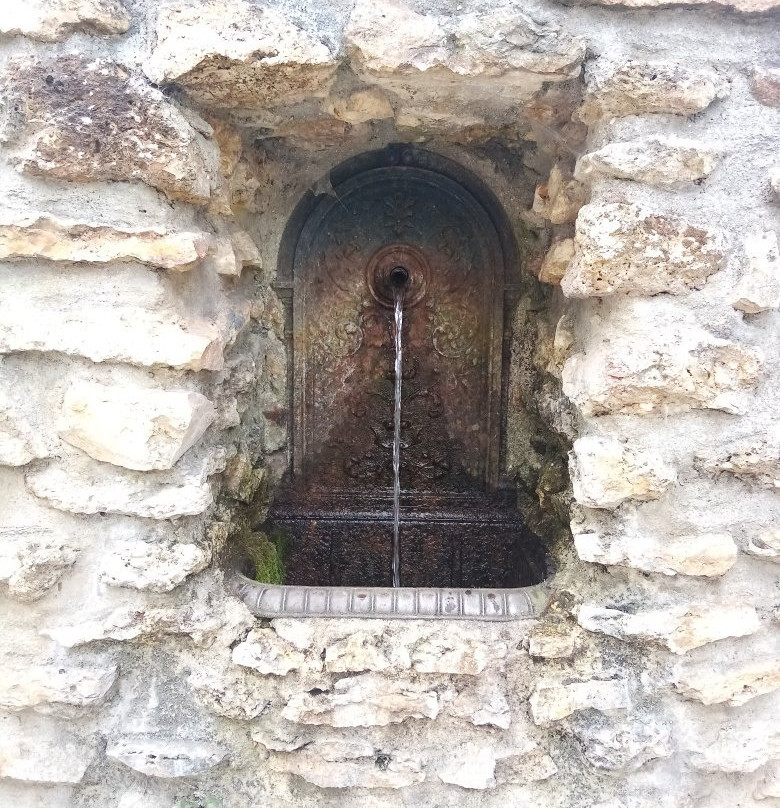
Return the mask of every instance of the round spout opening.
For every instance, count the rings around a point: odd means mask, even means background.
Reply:
[[[406,287],[409,281],[409,272],[404,266],[394,266],[389,275],[389,279],[392,286],[396,289],[400,290]]]

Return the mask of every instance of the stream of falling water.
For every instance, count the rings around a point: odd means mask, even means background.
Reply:
[[[395,352],[394,375],[394,427],[392,463],[393,467],[393,546],[392,565],[393,587],[400,587],[400,473],[402,382],[402,358],[403,346],[402,342],[404,286],[395,286],[394,291],[394,342]]]

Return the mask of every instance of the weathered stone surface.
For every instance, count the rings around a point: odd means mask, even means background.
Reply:
[[[702,287],[708,277],[723,268],[726,257],[725,240],[720,232],[700,227],[677,217],[656,214],[637,205],[620,203],[592,203],[581,209],[577,221],[575,242],[577,246],[576,254],[561,282],[561,288],[568,297],[600,297],[621,292],[653,296],[662,293],[683,294]]]
[[[753,799],[760,800],[775,798],[780,798],[780,762],[774,761],[767,765],[762,779],[760,780],[753,793]]]
[[[766,763],[780,758],[780,733],[774,724],[770,726],[763,722],[751,721],[746,727],[743,723],[721,727],[714,740],[705,735],[691,746],[688,764],[699,771],[715,773],[732,773],[753,772]]]
[[[42,60],[16,58],[6,63],[0,89],[6,96],[6,103],[16,111],[10,136],[21,147],[14,160],[25,172],[73,182],[98,181],[142,181],[160,190],[172,199],[205,204],[211,197],[212,175],[216,177],[219,163],[216,147],[195,130],[181,112],[158,90],[116,63],[76,54]]]
[[[236,720],[249,721],[264,713],[269,706],[274,693],[273,682],[252,672],[232,666],[225,669],[219,669],[210,664],[192,671],[188,681],[199,702],[209,711],[226,718]]]
[[[738,637],[753,634],[759,629],[759,621],[755,609],[750,606],[674,606],[663,609],[652,609],[631,613],[590,604],[583,604],[578,611],[578,622],[586,630],[611,636],[624,641],[636,640],[656,643],[666,647],[675,654],[683,654],[692,649],[729,637]]]
[[[780,308],[780,253],[777,236],[773,230],[761,233],[755,233],[747,237],[743,242],[745,261],[736,288],[732,294],[732,305],[735,309],[751,314]]]
[[[773,424],[766,432],[759,432],[750,437],[741,439],[713,449],[702,449],[694,455],[694,466],[699,470],[710,475],[729,474],[735,477],[752,481],[770,489],[780,489],[780,425]]]
[[[104,512],[158,519],[171,519],[189,515],[197,515],[207,510],[213,502],[213,495],[207,477],[213,470],[206,464],[194,463],[187,467],[180,467],[170,472],[148,473],[121,471],[116,467],[75,457],[67,462],[55,463],[26,475],[26,484],[31,493],[45,500],[55,508],[73,513],[91,514]]]
[[[669,575],[681,574],[685,575],[714,577],[722,575],[732,567],[737,557],[737,547],[730,533],[707,533],[683,536],[665,536],[657,537],[627,534],[605,537],[595,533],[581,533],[574,536],[576,550],[581,560],[611,566],[622,566]]]
[[[127,735],[110,740],[106,750],[106,755],[145,775],[162,778],[174,778],[191,776],[208,770],[219,764],[225,757],[227,753],[223,747],[209,742],[182,739],[173,737],[159,737]]]
[[[325,724],[336,727],[367,726],[383,726],[393,723],[399,723],[409,718],[436,718],[441,711],[442,699],[446,697],[436,689],[422,682],[394,678],[386,679],[374,674],[366,674],[359,676],[340,679],[334,683],[332,690],[315,695],[308,693],[300,693],[293,696],[282,711],[282,716],[288,720],[304,724]]]
[[[331,672],[350,672],[357,673],[365,671],[383,671],[391,667],[398,669],[410,669],[411,661],[408,650],[404,646],[396,647],[384,644],[380,647],[381,638],[369,632],[356,632],[326,648],[325,669]]]
[[[394,117],[394,110],[387,94],[377,88],[358,89],[344,98],[333,99],[330,111],[334,117],[352,124],[358,124],[373,120],[382,120]]]
[[[0,465],[19,466],[25,465],[34,459],[47,456],[48,452],[42,440],[36,433],[26,417],[8,399],[4,392],[0,389]]]
[[[509,727],[512,719],[510,707],[505,694],[498,682],[493,679],[481,679],[475,685],[460,692],[454,702],[448,707],[447,712],[452,715],[464,719],[477,726],[487,725],[505,729]]]
[[[265,109],[281,103],[288,104],[325,93],[338,63],[325,44],[296,25],[276,8],[235,0],[225,2],[207,1],[194,6],[174,2],[159,8],[155,27],[156,45],[145,67],[146,74],[156,83],[176,83],[201,104],[212,107]]]
[[[574,222],[580,209],[585,202],[587,196],[585,187],[568,173],[563,170],[557,163],[553,168],[546,184],[536,187],[533,205],[533,211],[539,214],[553,224],[561,224]]]
[[[12,711],[31,709],[39,713],[53,713],[75,707],[83,708],[103,704],[117,681],[118,669],[116,665],[101,667],[91,666],[75,667],[68,664],[28,665],[0,671],[0,708]]]
[[[568,722],[569,728],[582,745],[585,757],[591,765],[599,769],[615,771],[638,769],[650,760],[669,757],[673,751],[670,728],[658,720],[631,720],[611,718],[595,710],[588,710],[574,715]]]
[[[223,235],[213,240],[211,260],[218,274],[230,277],[240,277],[244,269],[248,267],[261,268],[261,257],[258,249],[249,234],[243,231],[237,231],[227,235]]]
[[[55,42],[63,39],[75,31],[81,31],[103,35],[122,34],[128,30],[131,19],[119,0],[5,0],[0,10],[0,34],[24,36],[28,38],[45,42]]]
[[[449,753],[447,757],[435,766],[435,772],[442,782],[468,789],[481,790],[491,788],[495,785],[494,772],[497,759],[495,746],[485,746],[471,742],[464,744],[460,744]]]
[[[625,710],[630,708],[631,702],[628,681],[618,678],[603,680],[594,679],[586,681],[569,682],[541,680],[535,687],[529,701],[533,721],[538,725],[560,720],[580,710]]]
[[[596,326],[586,354],[578,353],[567,360],[562,373],[563,392],[587,417],[612,413],[639,414],[659,411],[670,413],[696,408],[716,409],[737,414],[745,411],[748,405],[746,393],[758,383],[763,371],[763,356],[758,350],[717,338],[700,327],[691,315],[671,305],[671,301],[629,299],[607,321]]]
[[[443,632],[431,636],[416,646],[412,654],[412,666],[415,671],[422,673],[442,673],[468,675],[479,675],[485,668],[489,662],[504,659],[508,650],[505,643],[486,644],[475,640],[456,639]]]
[[[280,637],[290,643],[299,651],[305,651],[312,647],[316,637],[317,633],[314,623],[309,619],[279,618],[272,621],[272,627]]]
[[[22,527],[0,527],[0,582],[7,583],[9,596],[22,601],[34,601],[44,596],[48,591],[76,561],[81,546],[69,535],[58,535],[44,528]]]
[[[495,771],[495,777],[497,784],[519,784],[523,785],[537,781],[548,779],[558,772],[558,768],[553,760],[538,744],[531,742],[522,754],[510,755],[497,760]]]
[[[573,656],[576,645],[576,634],[573,628],[565,624],[549,624],[543,623],[534,628],[529,638],[528,652],[533,657],[556,659],[565,659]]]
[[[321,788],[385,788],[398,789],[420,782],[424,779],[421,762],[402,750],[380,751],[366,741],[354,741],[336,738],[317,740],[294,752],[272,752],[267,763],[272,770],[296,775]]]
[[[674,679],[674,688],[685,698],[698,701],[707,705],[725,702],[730,705],[740,705],[757,696],[780,689],[780,661],[776,657],[766,659],[750,659],[715,668],[711,665],[692,665],[676,668]]]
[[[167,233],[163,231],[133,230],[92,224],[67,222],[46,215],[14,217],[14,221],[0,223],[0,259],[41,259],[72,263],[108,263],[133,261],[164,269],[186,270],[207,253],[210,237],[204,233],[189,232]]]
[[[166,390],[125,385],[107,385],[95,382],[76,382],[65,393],[59,434],[69,443],[81,449],[95,459],[134,470],[169,469],[201,438],[214,419],[216,412],[214,405],[201,394],[184,389]]]
[[[780,108],[780,67],[762,66],[756,66],[753,70],[750,81],[750,87],[753,94],[758,101],[763,104],[771,107]],[[763,0],[763,2],[775,4],[775,0]]]
[[[553,243],[546,254],[538,275],[539,282],[553,284],[559,285],[575,255],[575,244],[573,239],[564,239],[564,240]]]
[[[694,9],[698,6],[723,8],[743,13],[763,13],[777,8],[780,3],[776,0],[566,0],[575,4],[590,5],[597,5],[637,9],[638,8],[658,8],[681,7]]]
[[[769,174],[770,188],[776,200],[780,200],[780,166],[775,166],[769,169]]]
[[[570,467],[574,496],[577,502],[588,507],[612,510],[628,499],[643,501],[658,499],[676,479],[675,471],[663,462],[659,456],[652,452],[635,450],[613,438],[593,436],[586,436],[575,441],[570,456]]]
[[[720,150],[695,140],[659,135],[653,135],[629,141],[611,143],[578,159],[575,170],[575,178],[584,183],[599,175],[631,180],[658,187],[679,188],[709,176],[716,166]]]
[[[211,552],[196,544],[168,543],[137,541],[115,541],[103,557],[100,577],[103,582],[109,585],[155,592],[168,592],[178,586],[188,577],[204,569],[211,561]]]
[[[765,559],[776,563],[780,563],[780,528],[777,528],[764,531],[749,540],[748,544],[745,548],[745,552],[751,555]]]
[[[292,671],[302,667],[305,659],[304,655],[278,636],[275,632],[265,629],[254,629],[246,638],[233,649],[232,656],[233,663],[249,667],[265,675],[283,676]]]
[[[75,784],[81,782],[87,769],[96,756],[96,748],[64,730],[54,730],[48,727],[21,725],[16,717],[8,716],[0,722],[0,780],[9,779],[27,783],[54,784],[60,783]]]
[[[586,71],[586,97],[577,115],[584,123],[591,124],[600,119],[652,113],[690,115],[705,109],[723,92],[721,83],[716,74],[709,69],[691,70],[674,63],[612,62],[602,58],[590,63]]]

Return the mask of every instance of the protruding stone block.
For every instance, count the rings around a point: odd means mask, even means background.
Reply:
[[[683,697],[700,702],[706,705],[722,703],[726,703],[732,706],[740,705],[758,696],[780,689],[780,659],[775,657],[762,659],[749,659],[716,667],[712,665],[693,665],[677,668],[674,678],[674,687]]]
[[[745,548],[745,552],[751,555],[771,561],[776,563],[780,563],[780,528],[773,528],[761,531],[758,535],[751,538]]]
[[[167,543],[136,541],[125,541],[112,544],[110,552],[104,553],[100,576],[102,581],[108,585],[155,592],[167,592],[174,589],[190,576],[206,568],[211,559],[211,552],[195,544]]]
[[[71,385],[65,395],[59,434],[69,443],[83,450],[94,459],[135,470],[169,469],[200,439],[215,417],[216,411],[212,403],[201,394],[186,390],[164,390],[123,385],[107,385],[95,382],[81,382]]]
[[[582,182],[586,182],[599,175],[636,181],[653,186],[668,188],[677,188],[705,178],[710,175],[717,163],[720,150],[694,140],[656,135],[629,141],[610,143],[598,150],[584,155],[578,160],[575,170],[575,178]]]
[[[777,235],[773,230],[760,233],[755,233],[745,238],[743,243],[745,259],[740,277],[732,296],[732,305],[735,309],[751,314],[780,308],[780,253]]]
[[[676,654],[683,654],[692,649],[729,637],[739,637],[755,633],[759,627],[759,621],[755,609],[749,606],[675,606],[664,609],[646,610],[631,613],[590,604],[583,604],[578,611],[578,622],[586,630],[611,636],[624,641],[635,640],[656,643],[664,646]]]
[[[722,726],[713,740],[710,733],[704,733],[690,745],[688,762],[693,768],[703,772],[732,774],[752,772],[769,762],[780,759],[780,734],[773,716],[766,716],[771,723],[755,719],[740,721],[737,714],[730,724]]]
[[[45,595],[48,591],[76,561],[80,548],[73,537],[67,535],[59,536],[46,529],[23,526],[0,528],[0,581],[8,584],[8,594],[15,599],[28,602],[37,600]]]
[[[716,448],[699,450],[694,457],[694,466],[700,471],[715,476],[724,473],[749,481],[755,482],[772,490],[780,489],[780,425],[773,424],[764,432],[756,432],[752,436],[735,441],[731,441]]]
[[[652,452],[635,450],[612,438],[593,436],[586,436],[575,441],[570,457],[570,468],[575,499],[581,504],[593,508],[614,509],[628,499],[644,501],[658,499],[676,479],[676,472]]]
[[[737,548],[730,533],[707,533],[687,536],[651,537],[627,534],[605,538],[594,533],[583,533],[574,536],[576,551],[582,560],[610,566],[622,566],[669,575],[680,574],[684,575],[714,577],[725,574],[735,563],[737,556]]]
[[[591,124],[601,119],[653,113],[689,115],[705,110],[723,91],[722,83],[713,70],[705,69],[694,70],[671,63],[649,63],[633,61],[613,62],[601,58],[588,66],[586,73],[586,93],[584,103],[577,114],[584,123]]]
[[[192,776],[213,768],[225,758],[227,751],[222,747],[209,742],[183,739],[172,737],[157,737],[126,735],[109,741],[106,751],[106,755],[147,776],[163,778],[175,778]]]
[[[39,713],[51,713],[74,707],[83,708],[103,704],[116,683],[118,672],[117,665],[102,667],[89,666],[77,667],[69,664],[27,665],[0,671],[0,707],[5,710],[16,711],[31,709]]]
[[[23,466],[35,459],[48,456],[48,452],[43,440],[38,436],[26,417],[6,396],[0,389],[0,465],[13,466]]]
[[[455,700],[448,708],[448,713],[468,721],[476,726],[482,726],[486,725],[506,729],[510,726],[512,720],[510,706],[500,685],[496,680],[481,677],[476,684],[460,692]]]
[[[486,746],[474,743],[460,744],[447,755],[435,768],[435,773],[442,782],[473,790],[485,790],[495,786],[494,772],[497,760],[496,748],[492,745]]]
[[[604,680],[596,679],[568,683],[553,681],[542,681],[537,684],[529,700],[532,718],[535,724],[541,725],[560,720],[580,710],[627,710],[632,706],[627,680],[617,678]]]
[[[540,282],[545,283],[559,285],[575,255],[575,243],[573,239],[565,239],[552,244],[545,257],[539,272],[538,278]]]
[[[278,636],[274,631],[266,629],[256,629],[251,632],[244,641],[240,643],[232,650],[232,661],[236,664],[249,667],[265,675],[283,676],[291,671],[299,669],[303,666],[305,659],[304,655]]]
[[[410,669],[411,661],[407,648],[400,646],[396,648],[379,647],[379,637],[375,634],[364,631],[356,631],[326,648],[325,669],[333,673],[343,672],[359,673],[366,671],[380,672],[392,667],[398,669]]]
[[[172,199],[207,204],[211,195],[211,176],[218,177],[219,160],[216,147],[193,128],[181,112],[159,91],[121,65],[85,55],[72,54],[48,59],[18,58],[6,63],[0,88],[15,111],[11,137],[23,146],[16,160],[24,172],[74,182],[103,181],[140,181],[160,190]]]
[[[76,31],[102,35],[123,34],[129,29],[130,17],[119,0],[4,0],[0,10],[0,34],[11,35],[21,35],[31,39],[47,42],[60,41]]]
[[[750,81],[750,87],[753,94],[760,103],[775,108],[780,108],[780,67],[774,66],[756,66],[753,70]],[[777,0],[762,0],[765,2],[776,4]]]
[[[547,184],[536,187],[533,204],[533,210],[553,224],[561,224],[574,222],[580,209],[586,200],[586,190],[582,184],[562,169],[560,165],[556,164],[551,171]]]
[[[475,676],[481,673],[490,662],[505,658],[508,650],[505,643],[486,644],[475,640],[456,639],[444,633],[430,637],[417,645],[412,653],[412,666],[415,671],[422,673],[440,673]]]
[[[582,208],[577,219],[575,242],[577,246],[576,255],[561,282],[561,288],[568,297],[604,296],[621,292],[645,295],[664,293],[682,294],[701,288],[709,276],[723,268],[726,258],[726,241],[719,231],[697,226],[677,217],[656,214],[637,205],[621,203],[593,203]]]
[[[190,675],[188,681],[199,702],[209,711],[225,718],[243,721],[250,721],[265,712],[275,694],[275,683],[267,677],[262,677],[251,671],[230,665],[223,669],[209,665],[195,667]]]
[[[548,659],[566,659],[573,656],[576,648],[576,636],[575,629],[565,624],[548,624],[542,623],[534,629],[529,637],[528,651],[531,656]]]

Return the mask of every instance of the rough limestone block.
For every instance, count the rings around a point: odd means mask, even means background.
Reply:
[[[102,35],[123,34],[130,27],[130,17],[119,0],[4,0],[0,10],[0,34],[11,35],[21,35],[31,39],[47,42],[60,41],[76,31]]]
[[[716,667],[711,664],[705,665],[691,665],[677,668],[674,675],[674,687],[683,697],[700,702],[706,705],[724,703],[733,706],[741,705],[757,696],[780,690],[780,659],[775,657],[763,659],[749,659]]]
[[[291,752],[271,752],[267,765],[274,771],[293,774],[321,788],[376,788],[397,789],[406,787],[423,781],[425,777],[420,760],[401,750],[382,751],[380,756],[372,743],[365,741],[324,738]]]
[[[576,633],[573,628],[565,624],[547,624],[543,623],[534,628],[529,638],[528,652],[533,657],[555,659],[566,659],[573,656],[576,646]]]
[[[472,640],[465,640],[442,633],[430,637],[416,646],[412,654],[412,668],[419,673],[440,673],[479,676],[489,663],[506,657],[508,649],[506,643],[497,643],[487,644]]]
[[[172,737],[153,737],[142,735],[127,735],[109,740],[106,752],[107,756],[122,763],[132,769],[148,776],[163,778],[175,778],[191,776],[215,768],[225,757],[228,751],[219,745],[203,741],[189,740]]]
[[[495,745],[486,746],[470,742],[463,744],[459,744],[440,762],[434,768],[436,774],[442,782],[473,790],[483,790],[495,787],[494,774],[497,758]]]
[[[106,181],[140,181],[160,190],[171,199],[206,204],[211,197],[212,177],[218,177],[219,160],[216,146],[193,128],[183,114],[162,93],[125,68],[113,62],[84,55],[73,54],[48,59],[18,58],[6,62],[0,85],[7,104],[16,111],[8,136],[19,148],[14,160],[22,170],[31,174],[75,182]]]
[[[645,295],[655,295],[661,293],[682,294],[702,288],[708,277],[723,268],[726,258],[726,244],[723,235],[717,230],[700,227],[678,217],[656,214],[637,205],[620,203],[593,203],[582,208],[577,219],[575,240],[577,247],[575,256],[560,284],[565,296],[576,298],[607,295],[623,292]]]
[[[236,664],[251,668],[265,675],[284,676],[291,671],[300,669],[303,665],[305,660],[304,655],[278,636],[274,631],[265,629],[255,629],[240,643],[232,650],[232,661]]]
[[[703,737],[690,746],[688,761],[691,766],[700,771],[711,773],[725,773],[730,774],[752,772],[769,762],[780,759],[780,736],[774,716],[768,716],[772,723],[752,719],[752,721],[736,721],[720,728],[714,740],[709,737],[709,733],[702,733]]]
[[[529,700],[532,718],[535,724],[541,725],[560,720],[580,710],[628,710],[631,706],[631,702],[628,681],[618,678],[613,679],[580,681],[566,683],[555,681],[542,681],[537,683]]]
[[[737,286],[732,295],[732,305],[735,309],[751,314],[780,308],[780,253],[776,231],[768,231],[761,233],[755,233],[745,238],[743,245],[745,256],[745,262]]]
[[[125,385],[107,385],[94,382],[76,382],[65,393],[59,428],[61,437],[97,460],[136,470],[169,469],[200,439],[214,419],[216,412],[214,405],[201,394],[187,390],[163,390]]]
[[[748,544],[745,548],[745,552],[751,555],[780,564],[780,528],[763,530],[759,535],[750,539]]]
[[[581,504],[593,508],[614,509],[627,500],[649,501],[659,498],[676,479],[676,472],[662,461],[656,453],[632,449],[614,438],[588,436],[575,440],[570,457],[570,469],[575,500]]]
[[[553,243],[546,254],[539,272],[538,278],[540,282],[550,284],[559,285],[567,270],[575,254],[575,243],[573,239],[567,239]]]
[[[597,5],[632,9],[681,7],[694,9],[702,6],[726,9],[742,13],[764,13],[780,6],[780,0],[566,0],[575,4],[588,5]]]
[[[579,609],[577,618],[580,625],[588,631],[608,635],[624,641],[638,640],[660,644],[676,654],[683,654],[692,649],[729,637],[739,637],[755,633],[760,625],[755,609],[748,606],[674,606],[631,613],[590,604],[583,604]]]
[[[669,575],[678,574],[696,576],[716,577],[725,574],[735,563],[737,556],[737,547],[730,533],[707,533],[694,535],[651,537],[628,534],[606,537],[593,533],[582,533],[574,536],[576,550],[581,560],[611,566],[622,566]]]
[[[211,552],[195,544],[164,543],[137,541],[125,541],[112,544],[110,551],[103,554],[100,577],[103,582],[108,585],[155,592],[170,592],[190,576],[205,569],[211,560]]]
[[[282,711],[282,718],[302,724],[327,725],[335,727],[380,726],[402,722],[410,718],[436,718],[442,710],[442,701],[450,699],[451,695],[421,681],[403,680],[397,678],[387,679],[374,674],[365,674],[360,676],[339,679],[334,684],[332,690],[314,695],[306,692],[293,695]]]
[[[774,66],[756,66],[752,73],[750,81],[750,88],[755,98],[762,104],[776,108],[780,108],[780,67]],[[773,0],[764,0],[767,2],[773,2]]]
[[[549,779],[559,771],[553,759],[537,744],[531,741],[521,754],[505,756],[496,762],[495,778],[498,785],[510,784],[525,785],[537,781]]]
[[[270,705],[275,693],[274,683],[267,678],[231,665],[222,670],[212,665],[194,668],[188,679],[188,683],[199,702],[207,710],[225,718],[243,721],[250,721],[265,712]]]
[[[48,591],[76,561],[80,548],[72,536],[58,535],[44,528],[12,527],[0,527],[0,581],[8,585],[8,594],[15,599],[28,602],[37,600],[45,595]]]
[[[103,704],[113,690],[118,676],[118,669],[116,665],[100,667],[92,666],[74,667],[72,663],[26,666],[0,670],[0,708],[11,711],[31,709],[38,713],[53,713],[75,707],[82,708]]]
[[[245,268],[251,266],[256,268],[261,266],[261,257],[258,249],[249,234],[243,231],[237,231],[228,235],[221,236],[213,240],[210,259],[215,270],[219,274],[231,277],[240,277]]]
[[[562,375],[563,393],[587,416],[619,413],[632,414],[659,412],[669,413],[701,408],[717,409],[736,414],[746,412],[749,400],[747,394],[759,381],[763,373],[763,356],[758,349],[717,338],[700,327],[690,313],[664,300],[629,299],[603,321],[595,324],[586,354],[576,353],[565,362]]]
[[[82,514],[113,513],[156,519],[170,519],[201,514],[211,506],[214,497],[207,477],[212,472],[207,464],[191,464],[185,467],[180,464],[171,472],[143,473],[121,470],[117,467],[80,458],[73,458],[67,461],[57,462],[27,474],[25,479],[29,491],[59,510]]]
[[[757,432],[751,436],[712,449],[700,450],[694,455],[694,467],[700,471],[713,476],[725,473],[749,482],[753,482],[772,490],[780,489],[780,425],[774,424],[764,432]]]
[[[447,709],[448,714],[464,719],[477,726],[491,726],[506,729],[510,726],[512,718],[510,707],[499,680],[480,677],[476,684],[461,691],[455,700]]]
[[[4,392],[0,389],[0,465],[13,466],[23,466],[37,458],[46,457],[49,453],[42,439],[38,436],[26,417],[7,397]]]
[[[557,163],[551,171],[547,184],[536,187],[533,204],[533,211],[537,213],[554,224],[561,224],[574,222],[580,209],[586,200],[586,189],[580,182],[572,178],[569,172],[564,171]]]
[[[764,776],[760,780],[753,793],[753,798],[757,800],[780,798],[780,761],[773,761],[767,765],[763,772]]]
[[[780,200],[780,166],[775,166],[769,169],[769,174],[770,188],[776,200]]]
[[[183,3],[170,3],[159,8],[155,25],[156,44],[144,68],[151,81],[162,84],[175,82],[200,104],[210,107],[267,109],[281,103],[289,104],[326,93],[338,63],[328,47],[313,35],[303,30],[277,9],[238,0],[208,0],[193,6]]]
[[[716,166],[720,150],[694,140],[667,136],[653,135],[629,141],[610,143],[598,150],[584,155],[578,159],[574,172],[575,178],[582,182],[587,182],[599,175],[636,181],[653,186],[668,188],[679,188],[709,176]]]
[[[655,113],[691,115],[705,109],[723,93],[722,82],[711,69],[692,70],[677,64],[635,62],[612,62],[602,58],[588,64],[586,71],[586,93],[584,103],[577,114],[584,123],[591,124],[601,119]]]
[[[357,631],[327,647],[325,653],[325,669],[330,672],[339,673],[347,672],[356,673],[367,671],[380,672],[390,668],[406,670],[412,666],[408,650],[402,646],[394,647],[386,642],[379,647],[380,638],[369,632]]]
[[[96,224],[59,220],[47,215],[2,216],[12,220],[0,222],[0,259],[42,259],[70,263],[94,263],[101,264],[134,261],[162,269],[186,270],[205,255],[211,238],[204,232],[167,233],[160,230],[123,229]]]

